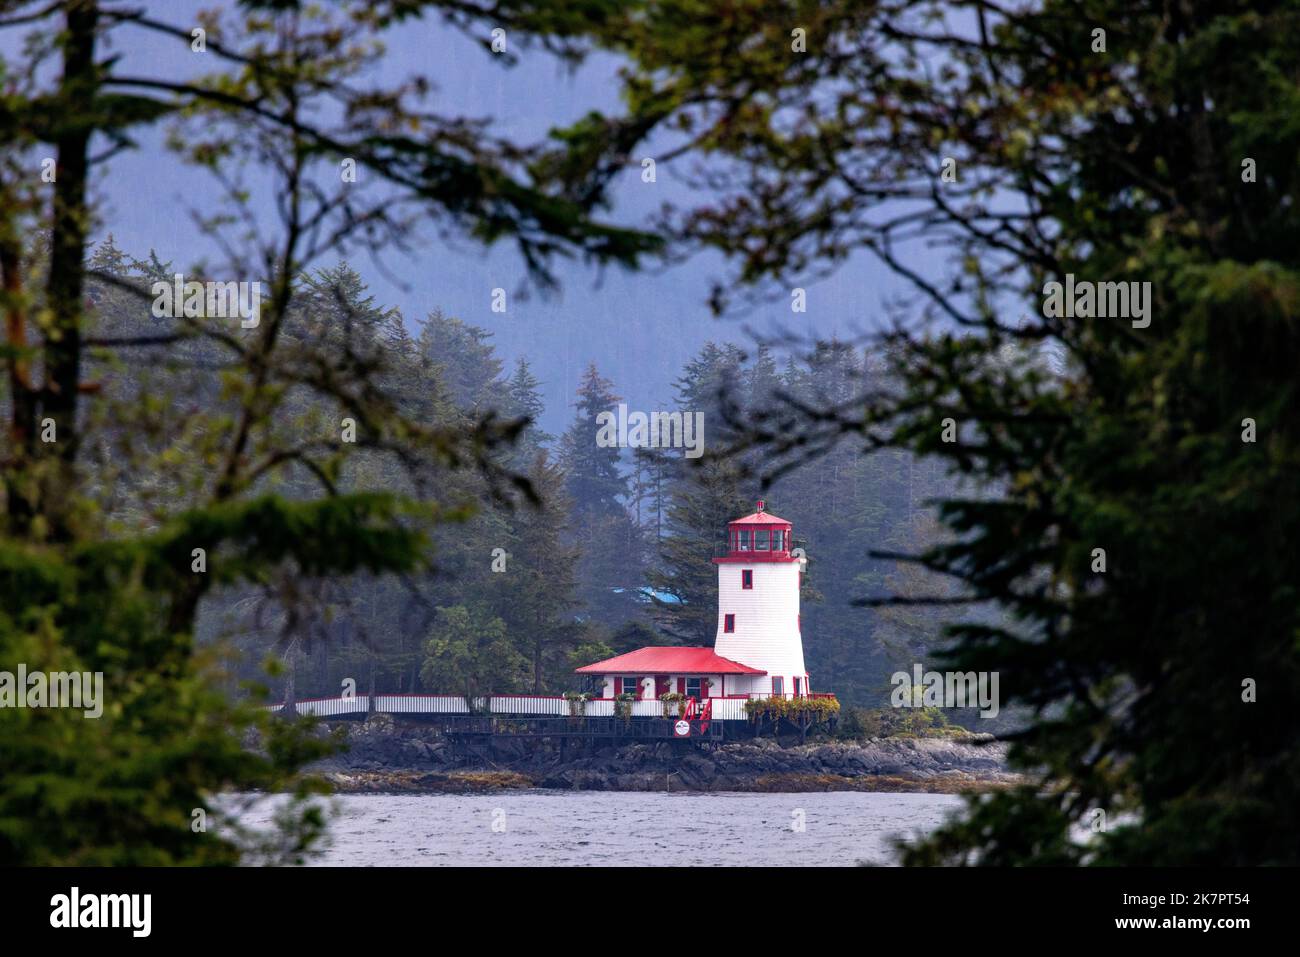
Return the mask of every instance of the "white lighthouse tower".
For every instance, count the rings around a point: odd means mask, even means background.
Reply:
[[[718,568],[718,620],[714,651],[720,657],[744,663],[766,674],[728,679],[728,688],[743,693],[801,697],[809,693],[809,679],[805,667],[801,635],[800,587],[807,559],[791,554],[792,523],[766,512],[764,502],[759,500],[756,512],[728,523],[728,555],[712,559]]]
[[[727,555],[712,559],[718,568],[719,597],[715,647],[649,646],[575,669],[578,674],[601,677],[603,700],[624,697],[658,699],[671,692],[695,699],[729,699],[730,711],[721,712],[722,704],[711,713],[737,719],[747,718],[740,699],[808,696],[811,692],[803,655],[800,612],[800,585],[807,559],[791,554],[792,523],[766,512],[761,500],[755,513],[728,523]]]

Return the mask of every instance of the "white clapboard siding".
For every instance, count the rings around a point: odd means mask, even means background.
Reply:
[[[718,564],[718,617],[714,651],[720,656],[767,672],[767,677],[750,680],[750,684],[735,682],[738,690],[769,691],[772,677],[782,677],[785,691],[793,691],[793,678],[806,675],[800,629],[800,576],[804,563],[800,559],[787,562],[757,562],[752,565],[729,563]],[[752,571],[753,588],[743,588],[742,572]],[[728,614],[734,615],[734,632],[725,631],[725,621]],[[728,691],[734,685],[728,680]]]

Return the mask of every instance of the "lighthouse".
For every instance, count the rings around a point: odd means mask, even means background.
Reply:
[[[811,691],[803,655],[799,591],[807,559],[792,550],[792,523],[767,512],[761,500],[755,512],[727,523],[725,554],[712,559],[718,574],[717,625],[714,648],[661,646],[646,647],[576,669],[577,674],[602,676],[604,698],[632,695],[639,699],[658,698],[672,691],[694,698],[806,697]]]
[[[751,680],[748,692],[800,697],[807,693],[808,679],[804,661],[801,629],[800,588],[807,559],[801,554],[792,554],[791,523],[765,511],[765,503],[759,500],[756,512],[728,523],[728,554],[712,559],[718,571],[718,619],[714,650],[720,657],[740,661],[764,672],[764,681]]]

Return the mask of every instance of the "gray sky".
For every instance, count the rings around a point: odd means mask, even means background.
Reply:
[[[631,274],[608,269],[602,277],[579,263],[559,263],[562,294],[548,301],[536,296],[520,303],[512,294],[523,278],[523,268],[508,243],[487,251],[470,247],[451,249],[434,238],[409,257],[394,253],[385,260],[391,279],[366,260],[353,261],[380,303],[399,306],[409,323],[436,308],[492,331],[499,354],[511,364],[516,356],[526,356],[542,383],[547,410],[543,426],[557,433],[568,423],[579,374],[593,360],[635,410],[664,408],[684,362],[710,339],[748,343],[743,322],[768,331],[777,323],[809,336],[850,335],[879,316],[883,302],[908,288],[869,256],[859,254],[830,279],[808,287],[808,313],[794,316],[785,302],[766,307],[739,321],[713,319],[704,305],[711,279],[721,274],[720,261],[697,259],[666,272]],[[513,70],[441,23],[410,24],[392,32],[380,77],[392,80],[422,72],[437,85],[432,105],[441,112],[492,118],[495,134],[530,139],[593,108],[615,108],[614,62],[606,57],[574,74],[541,51],[522,51],[522,62]],[[207,174],[184,165],[161,147],[161,130],[141,133],[138,149],[116,157],[97,184],[102,220],[99,238],[111,232],[122,249],[140,257],[152,249],[181,266],[217,255],[214,246],[194,229],[187,209],[216,203],[219,195]],[[214,66],[183,44],[140,29],[117,33],[123,71],[174,72],[179,78]],[[618,186],[614,219],[634,225],[676,187],[670,170],[661,163],[657,185],[642,184],[638,169],[630,169]],[[188,26],[194,10],[206,5],[187,0],[154,1],[143,4],[158,18]],[[508,314],[490,311],[492,288],[503,287],[512,293]],[[0,54],[12,54],[16,37],[14,30],[0,32]]]

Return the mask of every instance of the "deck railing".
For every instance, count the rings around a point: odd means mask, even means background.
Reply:
[[[474,698],[472,711],[465,697],[457,695],[407,694],[403,695],[374,695],[374,711],[379,713],[402,714],[479,714],[559,717],[577,714],[588,717],[609,718],[619,713],[615,699],[593,698],[579,704],[561,696],[525,695],[497,695]],[[372,710],[368,694],[351,697],[302,699],[295,702],[297,714],[333,717],[365,714]],[[710,698],[713,720],[745,720],[748,716],[744,709],[746,700],[773,697],[764,693]],[[643,698],[629,702],[631,718],[664,718],[666,704],[655,698]],[[834,698],[833,694],[817,693],[806,696],[813,698]],[[266,705],[268,710],[279,711],[283,705]],[[678,709],[674,705],[667,713],[675,717]],[[794,698],[792,693],[777,697]]]

